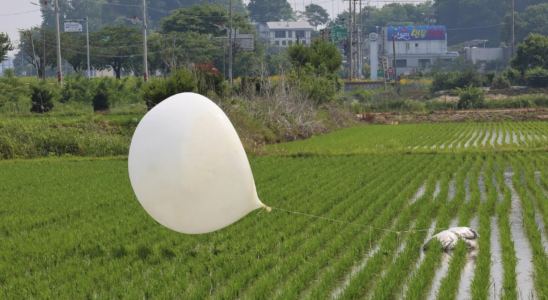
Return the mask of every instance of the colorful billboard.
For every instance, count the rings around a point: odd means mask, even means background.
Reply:
[[[403,27],[387,27],[387,39],[391,40],[393,35],[396,35],[396,40],[403,41],[432,40],[446,40],[445,32],[446,30],[445,26],[405,26]]]

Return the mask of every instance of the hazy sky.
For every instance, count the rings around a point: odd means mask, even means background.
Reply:
[[[16,42],[19,38],[17,31],[20,28],[27,28],[41,23],[41,14],[38,7],[30,3],[33,2],[37,3],[43,0],[0,0],[0,32],[7,32],[10,36],[12,42]],[[313,2],[325,8],[331,16],[336,15],[348,8],[348,1],[344,2],[340,0],[288,0],[294,10],[302,11],[303,7]],[[382,0],[362,0],[362,5],[371,4],[369,5],[380,7],[385,4],[395,2],[402,3],[419,2],[419,0],[402,0],[398,1]],[[153,6],[154,0],[149,0],[148,3]],[[244,0],[244,3],[248,3],[248,0]],[[18,15],[9,15],[19,13]],[[13,55],[13,50],[10,54]]]

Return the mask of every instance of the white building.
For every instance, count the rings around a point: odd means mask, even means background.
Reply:
[[[272,44],[284,47],[297,42],[297,35],[302,44],[310,45],[311,39],[311,35],[313,28],[308,22],[297,22],[282,21],[278,22],[255,23],[255,28],[260,40],[264,43]]]
[[[388,57],[390,67],[394,68],[394,45],[396,52],[396,60],[397,74],[412,73],[415,68],[419,71],[428,71],[434,63],[435,59],[442,59],[448,64],[458,57],[458,52],[449,52],[447,49],[447,34],[444,26],[404,26],[402,27],[383,27],[379,33],[380,42],[379,43],[379,55]],[[396,38],[393,43],[393,36]]]

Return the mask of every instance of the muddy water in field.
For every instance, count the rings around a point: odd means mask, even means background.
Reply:
[[[492,131],[492,135],[490,143],[490,144],[493,148],[495,146],[495,142],[497,137],[496,131],[494,128]]]
[[[449,186],[448,197],[448,201],[450,201],[454,198],[456,189],[456,179],[454,179],[450,181]]]
[[[532,262],[532,252],[526,237],[523,225],[523,219],[521,201],[513,185],[511,177],[514,174],[511,172],[505,172],[504,175],[505,183],[511,191],[512,203],[512,208],[510,216],[511,228],[511,236],[515,246],[516,255],[518,259],[516,269],[518,290],[523,299],[529,299],[529,295],[534,295],[533,280],[532,276],[534,268]]]
[[[497,144],[502,145],[503,135],[502,130],[500,127],[499,129],[497,143]]]
[[[452,252],[445,252],[445,250],[442,254],[442,259],[440,268],[438,268],[435,272],[434,278],[432,283],[431,288],[426,298],[429,300],[435,300],[437,297],[438,290],[439,290],[442,278],[446,275],[447,272],[449,267],[449,263],[452,256]]]
[[[439,180],[436,184],[435,190],[433,195],[433,199],[436,199],[437,195],[438,196],[440,192],[440,182]]]
[[[420,256],[418,261],[417,261],[412,269],[413,270],[410,275],[406,280],[402,289],[397,298],[400,299],[404,299],[407,292],[409,281],[415,274],[421,265],[425,257],[425,253],[421,248],[420,251]],[[432,237],[436,228],[436,221],[432,221],[431,225],[428,230],[426,237],[424,241],[425,242]]]
[[[465,203],[467,203],[470,199],[471,195],[470,191],[470,187],[469,183],[470,181],[470,177],[466,177],[465,184]]]
[[[513,143],[517,145],[520,145],[518,141],[518,138],[516,134],[513,130],[510,130],[512,138]]]
[[[462,300],[470,298],[470,288],[473,277],[476,264],[475,263],[479,250],[475,249],[467,252],[467,261],[461,275],[458,293],[456,298]],[[477,231],[479,222],[478,216],[475,216],[470,223],[471,228]]]
[[[464,147],[464,148],[468,148],[469,146],[469,144],[476,136],[478,132],[478,129],[476,128],[475,127],[474,132],[470,138],[465,142]],[[459,149],[460,144],[458,147]]]
[[[525,136],[520,130],[517,130],[519,134],[520,138],[520,139],[525,146],[528,146],[528,142],[527,144]]]
[[[487,142],[489,139],[491,132],[492,131],[488,129],[490,128],[486,128],[486,130],[485,128],[486,134],[482,142],[481,141],[481,146],[485,146]]]
[[[500,235],[497,220],[497,218],[491,218],[491,241],[490,239],[491,247],[491,259],[492,263],[491,270],[491,279],[493,286],[490,295],[490,299],[500,299],[501,295],[502,280],[502,276],[504,271],[502,265],[502,253],[500,241]]]
[[[505,142],[506,144],[510,144],[511,143],[510,141],[511,137],[507,129],[505,129]]]
[[[409,204],[413,204],[415,202],[425,194],[426,188],[426,182],[424,182],[419,188],[415,194],[411,199]]]

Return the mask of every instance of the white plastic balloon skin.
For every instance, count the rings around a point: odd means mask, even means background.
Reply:
[[[136,195],[143,208],[159,223],[175,231],[190,234],[197,234],[215,231],[232,224],[253,210],[264,207],[258,197],[250,165],[240,140],[233,126],[222,110],[210,100],[203,96],[192,93],[181,93],[173,96],[163,101],[146,114],[137,127],[131,143],[128,161],[130,180]]]

